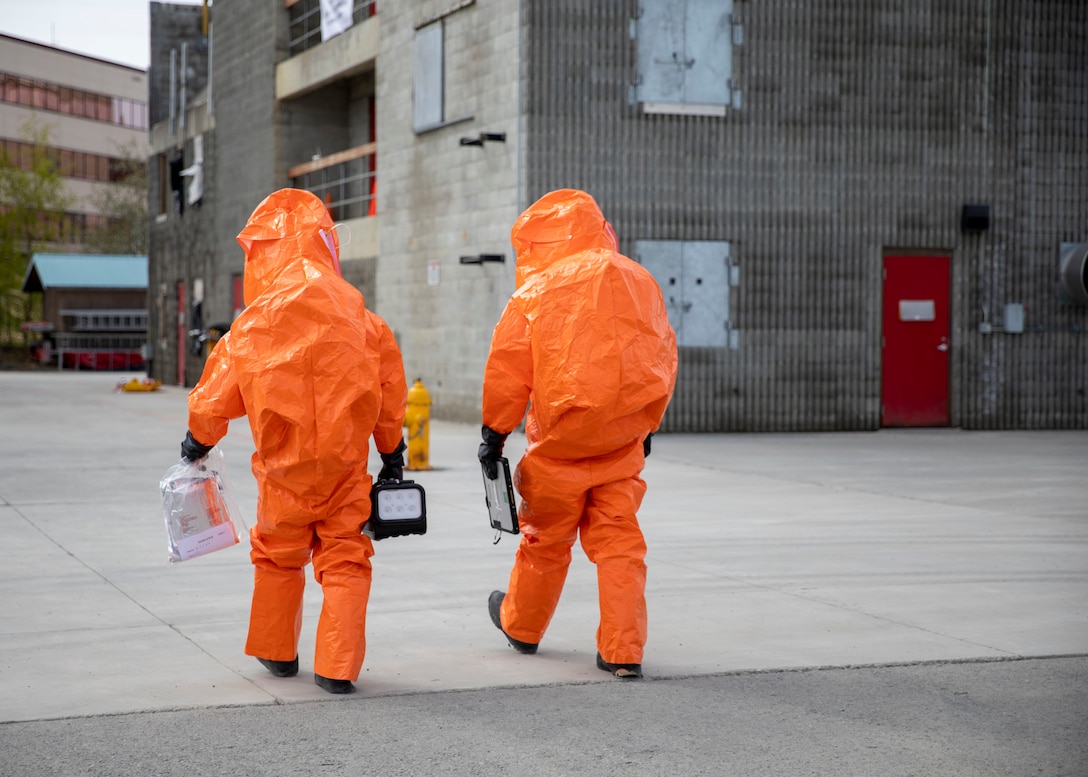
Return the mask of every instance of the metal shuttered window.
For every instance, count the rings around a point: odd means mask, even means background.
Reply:
[[[634,101],[642,104],[644,112],[724,116],[728,107],[739,107],[739,94],[733,90],[732,50],[735,40],[739,42],[740,30],[733,25],[733,0],[641,0],[639,15],[632,25],[632,34],[636,41],[638,74],[634,92]]]
[[[444,74],[443,27],[442,21],[437,21],[418,29],[415,35],[413,49],[413,130],[418,133],[442,124],[444,120],[443,89]]]
[[[720,241],[640,241],[635,244],[637,260],[650,272],[661,287],[668,311],[670,323],[676,333],[678,347],[737,348],[738,334],[731,324],[730,307],[730,288],[739,282],[738,268],[731,263],[729,242]]]

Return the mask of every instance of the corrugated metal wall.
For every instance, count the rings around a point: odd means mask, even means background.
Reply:
[[[965,298],[977,313],[999,323],[1005,303],[1025,303],[1025,334],[970,337],[964,356],[964,425],[979,428],[1085,428],[1088,424],[1085,390],[1088,383],[1088,343],[1085,308],[1061,305],[1057,290],[1058,243],[1088,240],[1088,60],[1088,3],[1071,2],[1007,3],[996,10],[992,25],[994,44],[987,70],[992,101],[986,115],[989,144],[987,184],[995,205],[993,228],[981,250],[972,257],[972,275],[965,279]]]
[[[636,0],[558,0],[524,4],[527,45],[523,63],[529,198],[559,187],[584,188],[596,196],[630,256],[636,240],[729,240],[741,278],[729,301],[739,349],[682,349],[680,379],[664,428],[695,431],[852,430],[876,428],[880,422],[882,258],[889,251],[929,251],[952,256],[952,358],[950,394],[953,425],[983,428],[1088,428],[1086,308],[1061,307],[1056,298],[1058,242],[1088,239],[1088,86],[1085,81],[1088,4],[1081,2],[884,2],[877,0],[735,2],[734,14],[744,33],[732,62],[743,102],[723,118],[645,114],[628,100],[638,51],[628,31],[639,10]],[[1027,305],[1027,331],[1021,335],[979,333],[980,322],[994,322],[1010,301]],[[990,205],[991,229],[978,235],[960,231],[960,211],[965,202]]]

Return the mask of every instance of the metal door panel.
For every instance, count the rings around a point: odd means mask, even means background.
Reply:
[[[882,385],[882,426],[946,426],[950,423],[948,400],[949,365],[951,350],[949,336],[950,261],[949,256],[884,256]]]
[[[683,326],[683,308],[684,304],[682,279],[683,275],[683,244],[678,241],[637,241],[637,259],[647,269],[660,285],[667,308],[670,324],[680,341]]]
[[[725,241],[636,241],[636,258],[654,276],[661,288],[668,312],[670,324],[676,333],[678,345],[682,347],[727,347],[729,343],[729,243]]]
[[[684,102],[728,105],[731,101],[730,87],[731,71],[731,3],[720,0],[688,0],[685,45],[687,67],[684,72]]]
[[[685,0],[651,0],[641,4],[638,26],[638,46],[639,99],[644,102],[678,103],[682,101],[685,76]]]
[[[728,345],[728,334],[726,324],[729,318],[729,243],[718,241],[690,241],[683,244],[682,282],[684,345],[696,347],[724,347]]]

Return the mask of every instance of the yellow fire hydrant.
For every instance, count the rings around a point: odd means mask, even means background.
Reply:
[[[430,470],[429,461],[429,421],[431,397],[421,380],[417,379],[407,393],[407,407],[403,425],[407,428],[407,463],[405,469],[412,471]]]

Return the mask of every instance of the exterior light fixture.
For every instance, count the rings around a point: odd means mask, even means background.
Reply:
[[[472,256],[460,256],[460,264],[482,264],[488,262],[494,262],[505,263],[505,254],[481,254]]]
[[[465,146],[475,146],[482,147],[485,142],[505,142],[506,138],[506,133],[493,133],[481,132],[478,137],[464,137],[460,138],[460,145]]]
[[[961,215],[961,231],[968,233],[979,233],[987,231],[990,225],[990,209],[988,205],[982,204],[964,204]]]

